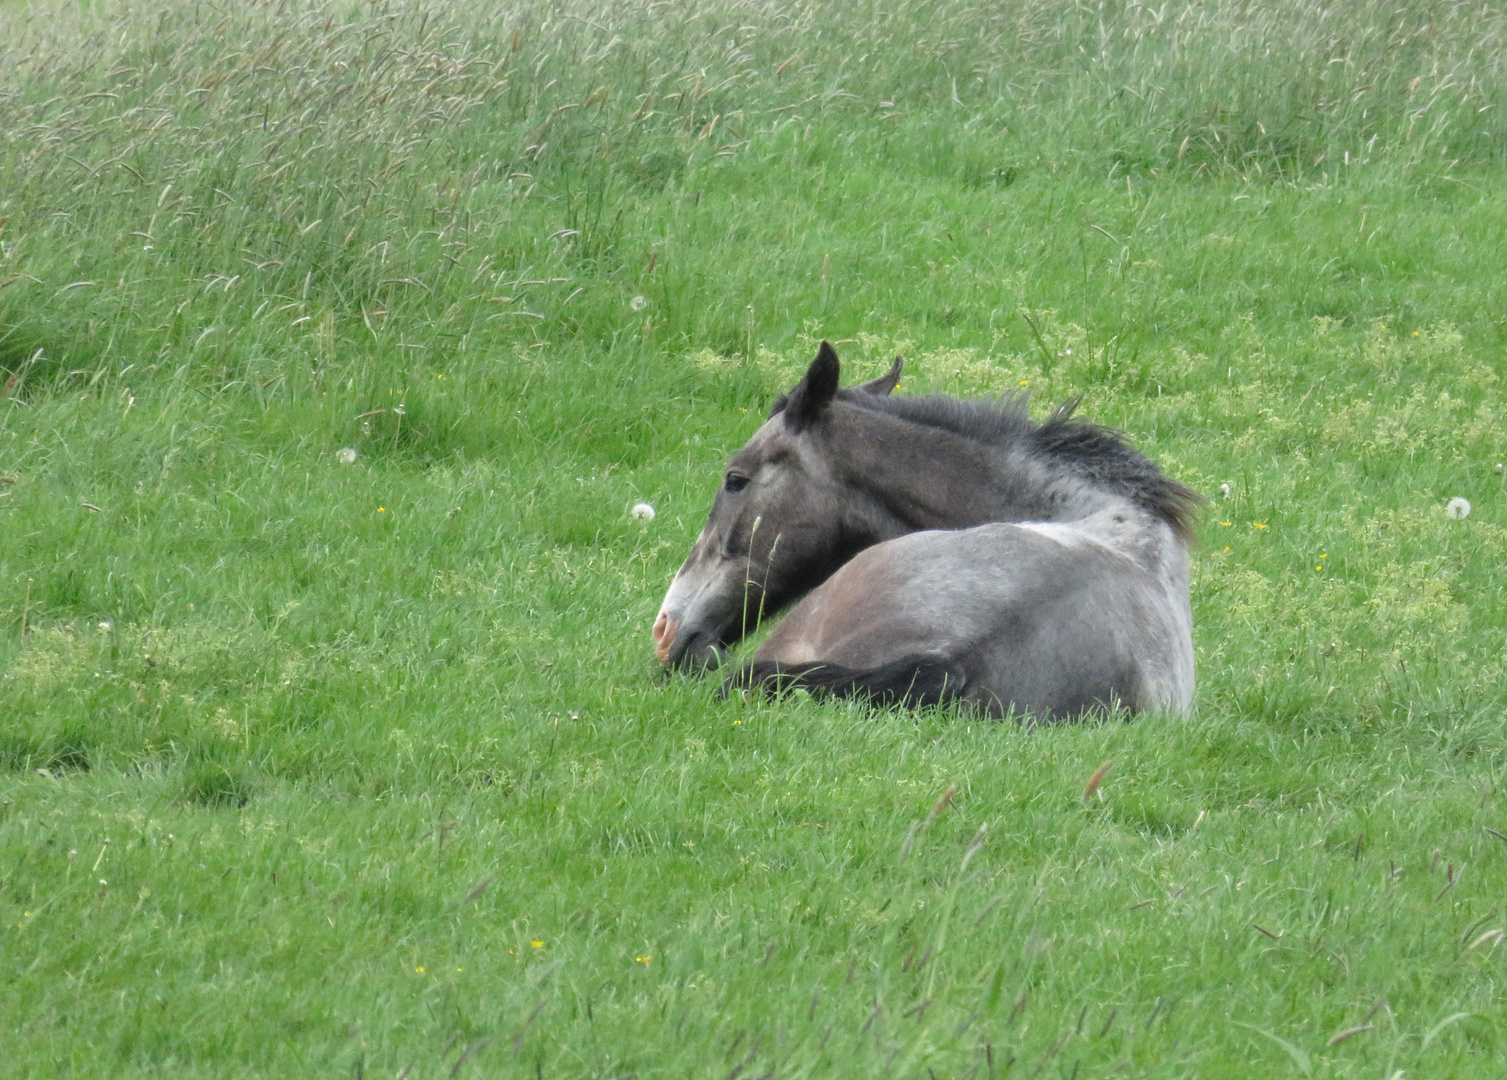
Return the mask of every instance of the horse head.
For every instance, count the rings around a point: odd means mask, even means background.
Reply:
[[[886,376],[839,391],[840,364],[834,348],[824,341],[807,372],[791,391],[774,402],[769,418],[729,462],[705,526],[670,586],[651,630],[660,662],[681,667],[716,667],[726,648],[769,616],[822,582],[856,552],[878,539],[866,525],[861,499],[835,470],[825,447],[834,404],[853,394],[888,395],[898,382],[902,363],[898,358]]]

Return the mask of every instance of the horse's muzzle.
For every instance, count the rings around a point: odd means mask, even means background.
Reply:
[[[722,662],[725,650],[718,635],[710,629],[693,627],[683,632],[682,623],[661,612],[656,619],[651,631],[655,644],[656,655],[662,664],[693,670],[717,668]]]

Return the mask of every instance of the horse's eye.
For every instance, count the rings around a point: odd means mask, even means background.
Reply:
[[[725,480],[725,484],[726,490],[732,493],[736,493],[741,491],[749,485],[751,479],[745,475],[737,473],[728,473]]]

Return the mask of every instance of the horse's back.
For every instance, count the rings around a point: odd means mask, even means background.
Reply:
[[[1186,577],[1161,575],[1123,553],[1067,528],[993,524],[960,531],[915,533],[865,550],[798,605],[758,652],[758,662],[781,665],[831,664],[852,671],[879,670],[909,656],[938,656],[967,673],[960,696],[993,712],[1026,711],[1038,716],[1069,716],[1119,703],[1133,709],[1163,707],[1183,712],[1192,698],[1192,657],[1186,606]]]

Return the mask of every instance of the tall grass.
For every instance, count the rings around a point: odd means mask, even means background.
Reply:
[[[171,8],[154,17],[107,6],[11,6],[3,20],[4,291],[0,295],[6,368],[36,359],[33,375],[164,361],[210,381],[317,378],[339,338],[371,336],[378,352],[396,361],[403,345],[387,329],[410,319],[460,348],[536,342],[540,320],[589,338],[607,330],[589,295],[568,314],[578,266],[636,270],[647,255],[624,250],[640,203],[702,168],[777,155],[815,125],[834,135],[829,146],[804,151],[840,162],[876,147],[905,170],[993,188],[1037,167],[1107,176],[1211,171],[1303,183],[1366,167],[1414,184],[1498,161],[1506,144],[1501,13],[1485,5],[1279,4],[1096,5],[1041,2],[987,14],[947,2],[888,5],[513,5],[483,13],[438,5],[342,7],[283,3]],[[736,340],[740,310],[726,315],[720,336]]]

